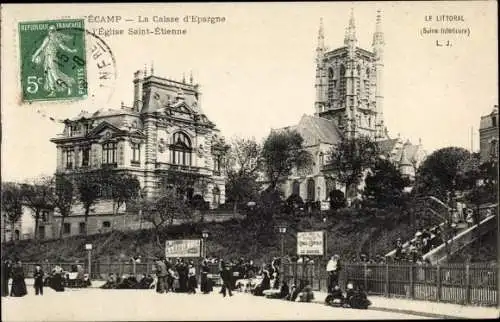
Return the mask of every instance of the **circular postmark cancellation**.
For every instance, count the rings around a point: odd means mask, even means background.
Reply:
[[[19,30],[21,65],[20,76],[23,101],[31,102],[36,101],[50,101],[73,100],[87,98],[97,101],[107,103],[112,96],[117,75],[115,58],[109,46],[97,35],[85,29],[83,19],[67,19],[65,20],[57,20],[19,23]]]

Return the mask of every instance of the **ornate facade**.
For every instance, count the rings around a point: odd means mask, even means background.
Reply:
[[[200,101],[201,94],[199,85],[194,84],[191,76],[189,83],[184,80],[181,82],[155,76],[152,69],[148,76],[145,71],[137,71],[134,75],[134,101],[131,108],[122,104],[121,109],[101,109],[92,114],[84,111],[74,118],[66,120],[63,133],[50,140],[57,145],[57,173],[71,174],[76,171],[97,169],[103,167],[110,167],[118,171],[125,171],[137,176],[147,196],[154,196],[165,182],[166,175],[180,176],[187,175],[196,180],[186,192],[187,199],[199,194],[214,209],[225,202],[225,175],[221,159],[226,146],[217,128],[202,111]],[[111,215],[111,207],[98,207],[100,215]]]

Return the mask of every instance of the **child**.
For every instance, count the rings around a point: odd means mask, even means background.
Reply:
[[[40,265],[38,263],[35,267],[35,270],[33,275],[34,277],[34,281],[35,295],[43,295],[43,285],[44,281],[43,280],[44,276],[44,272],[42,270]]]

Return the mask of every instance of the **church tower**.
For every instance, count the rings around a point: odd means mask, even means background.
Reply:
[[[377,139],[383,138],[384,132],[382,108],[383,102],[382,86],[383,52],[384,41],[381,29],[381,17],[379,11],[377,16],[375,32],[373,36],[372,52],[358,47],[354,14],[352,10],[350,16],[344,39],[344,46],[327,52],[324,41],[323,21],[320,21],[318,40],[318,46],[316,50],[316,80],[315,84],[316,92],[315,115],[333,120],[346,137],[356,137],[364,135]]]

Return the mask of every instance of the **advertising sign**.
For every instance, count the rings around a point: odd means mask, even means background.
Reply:
[[[165,246],[165,257],[201,257],[201,239],[196,239],[194,240],[167,240]]]
[[[324,253],[324,231],[315,231],[313,232],[297,232],[297,254],[300,256],[305,255],[309,255],[322,256]]]

